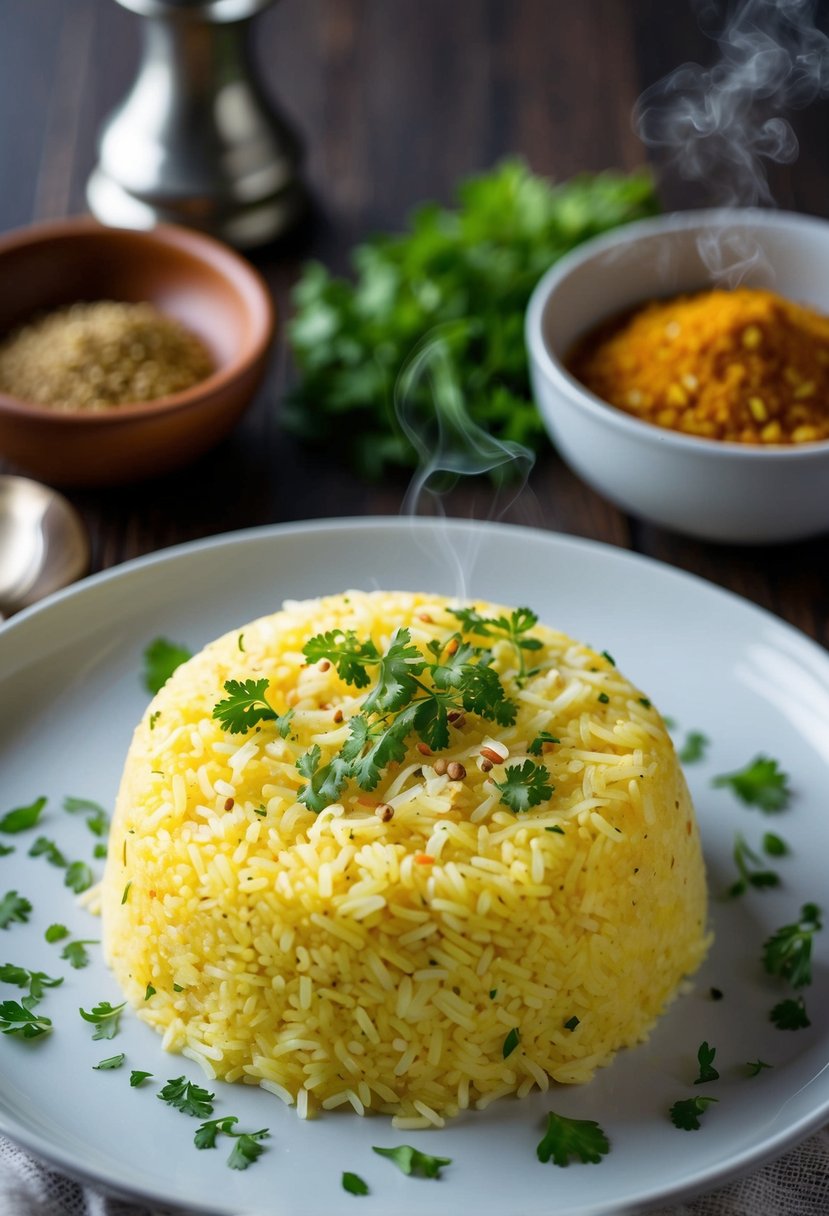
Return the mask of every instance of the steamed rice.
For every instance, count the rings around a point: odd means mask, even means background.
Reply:
[[[334,667],[306,663],[301,647],[315,633],[348,628],[385,650],[397,627],[407,626],[419,647],[458,630],[447,600],[422,594],[355,593],[295,604],[219,639],[177,671],[148,708],[129,751],[114,819],[102,897],[106,957],[125,993],[142,1018],[163,1034],[163,1046],[198,1061],[209,1076],[261,1085],[307,1114],[320,1107],[385,1111],[402,1127],[437,1125],[463,1109],[558,1082],[583,1083],[620,1048],[640,1042],[707,950],[705,876],[692,804],[670,739],[658,713],[605,657],[539,624],[531,632],[543,645],[531,655],[538,673],[515,687],[516,652],[508,642],[494,643],[494,663],[519,709],[515,725],[503,728],[468,714],[439,758],[464,765],[465,778],[453,782],[410,736],[407,759],[385,772],[370,795],[349,783],[338,802],[316,815],[298,802],[297,758],[316,742],[326,757],[341,747],[364,693],[341,682]],[[293,707],[291,734],[283,740],[268,721],[242,735],[230,735],[211,715],[227,679],[269,678],[268,698],[279,713]],[[561,740],[531,759],[547,767],[554,794],[523,814],[508,809],[494,785],[543,730]],[[482,745],[507,762],[482,772]],[[375,811],[380,803],[395,811],[386,823]],[[476,603],[485,616],[505,611]]]

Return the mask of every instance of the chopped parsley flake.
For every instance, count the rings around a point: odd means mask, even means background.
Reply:
[[[0,832],[15,834],[33,827],[37,824],[47,803],[47,797],[41,796],[32,803],[28,805],[15,808],[7,812],[0,820]]]
[[[684,743],[677,755],[682,764],[696,763],[704,760],[710,741],[707,736],[698,731],[690,731],[687,735]]]
[[[120,1015],[127,1002],[125,1002],[113,1007],[109,1001],[103,1001],[93,1007],[92,1011],[87,1011],[82,1008],[79,1010],[81,1017],[86,1021],[95,1025],[95,1029],[92,1036],[93,1040],[110,1039],[114,1038],[118,1030]]]
[[[774,1066],[759,1059],[746,1063],[745,1067],[748,1077],[756,1077],[763,1069],[770,1069]]]
[[[508,1058],[518,1047],[520,1040],[520,1032],[518,1028],[512,1028],[505,1037],[502,1047],[502,1055],[504,1059]]]
[[[610,699],[609,695],[603,691],[598,694],[598,702],[605,704],[609,703]]]
[[[704,1084],[719,1079],[720,1074],[713,1066],[713,1062],[716,1055],[716,1048],[712,1047],[704,1040],[700,1045],[697,1055],[699,1067],[699,1072],[694,1084]]]
[[[147,984],[145,994],[144,1000],[146,1001],[150,999],[156,993],[156,989],[150,984]]]
[[[811,1023],[807,1013],[803,996],[793,999],[786,999],[773,1007],[769,1016],[771,1021],[778,1029],[794,1031],[810,1027]]]
[[[151,1072],[136,1070],[131,1070],[129,1086],[135,1088],[141,1086],[143,1082],[154,1076]]]
[[[70,966],[75,969],[83,969],[88,965],[90,960],[88,953],[85,948],[87,945],[100,944],[98,940],[79,940],[70,942],[66,945],[61,953],[61,958],[69,962]]]
[[[700,1130],[700,1118],[705,1112],[709,1105],[718,1101],[718,1098],[707,1096],[699,1095],[692,1098],[675,1102],[669,1112],[671,1120],[675,1127],[682,1130]]]
[[[358,1175],[352,1172],[344,1171],[341,1178],[342,1188],[350,1194],[361,1196],[369,1194],[369,1188],[366,1182]]]
[[[577,1028],[580,1023],[580,1019],[574,1015],[564,1022],[564,1028],[573,1031]]]
[[[0,965],[0,981],[22,988],[28,987],[29,991],[27,996],[23,998],[23,1004],[26,1008],[30,1009],[44,997],[44,989],[60,986],[63,982],[63,977],[56,978],[50,977],[46,973],[37,971],[33,972],[11,963]]]
[[[409,1145],[402,1145],[391,1148],[372,1147],[374,1152],[393,1161],[405,1175],[419,1175],[426,1178],[438,1179],[442,1168],[451,1165],[452,1159],[442,1158],[425,1153]]]
[[[784,810],[789,804],[791,796],[787,774],[780,769],[776,760],[760,755],[740,770],[715,777],[712,783],[714,787],[728,787],[745,805],[756,806],[768,814]]]
[[[13,890],[6,893],[0,901],[0,928],[7,929],[14,922],[27,923],[33,906],[27,899],[18,895],[17,891]]]
[[[90,812],[85,822],[89,830],[99,838],[107,834],[109,824],[109,820],[106,810],[98,802],[85,798],[67,796],[63,802],[63,808],[71,813],[82,812]]]
[[[123,1065],[125,1058],[125,1054],[122,1053],[105,1059],[93,1066],[93,1070],[114,1070],[119,1068]]]
[[[159,636],[147,646],[143,655],[144,664],[143,681],[147,691],[154,695],[161,689],[176,669],[192,657],[192,652],[188,649]]]
[[[780,885],[780,878],[776,872],[764,868],[763,860],[749,847],[742,834],[736,833],[733,856],[739,877],[728,890],[727,895],[731,898],[737,897],[745,893],[750,886],[759,890],[773,888]]]
[[[536,1150],[539,1161],[545,1163],[552,1161],[560,1167],[568,1166],[572,1157],[586,1163],[597,1164],[610,1150],[610,1142],[598,1123],[594,1121],[572,1119],[549,1111],[546,1131]]]
[[[35,1013],[24,1005],[15,1001],[1,1001],[0,1006],[0,1032],[7,1035],[31,1039],[39,1037],[51,1031],[52,1023],[50,1019]]]
[[[555,744],[560,744],[559,738],[546,731],[542,731],[532,740],[527,749],[528,753],[535,756],[540,756],[543,751],[544,743]]]
[[[44,836],[38,836],[29,850],[29,857],[44,856],[49,863],[60,868],[66,868],[68,863],[56,844],[51,840]]]
[[[822,928],[820,909],[813,902],[802,905],[799,921],[782,927],[765,942],[763,950],[763,963],[767,973],[788,980],[795,989],[812,983],[811,955],[813,935]]]
[[[45,940],[49,943],[53,943],[61,940],[69,935],[69,931],[63,924],[55,923],[48,927],[44,934]]]
[[[211,1115],[213,1110],[212,1103],[215,1095],[187,1080],[186,1076],[182,1076],[168,1081],[157,1096],[162,1101],[182,1112],[196,1118],[205,1119]]]
[[[81,894],[92,886],[95,880],[91,869],[85,862],[77,861],[72,863],[67,867],[64,880],[65,885],[77,894]]]

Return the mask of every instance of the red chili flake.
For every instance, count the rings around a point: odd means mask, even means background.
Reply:
[[[224,804],[224,810],[229,811],[233,808],[234,804],[234,797],[228,797]]]

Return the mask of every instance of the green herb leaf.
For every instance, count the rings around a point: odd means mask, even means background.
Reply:
[[[85,862],[77,861],[70,864],[67,868],[64,881],[65,885],[77,894],[81,894],[92,886],[95,880],[92,870]]]
[[[670,1109],[670,1117],[674,1126],[682,1130],[698,1130],[701,1125],[699,1120],[709,1106],[719,1100],[713,1097],[699,1095],[692,1098],[675,1102]]]
[[[201,1150],[215,1148],[220,1133],[233,1134],[233,1128],[238,1122],[238,1118],[233,1116],[224,1116],[226,1117],[206,1121],[199,1126],[194,1136],[195,1147]]]
[[[778,873],[763,868],[763,860],[749,847],[742,834],[736,833],[733,856],[739,877],[726,893],[732,898],[737,897],[745,893],[750,886],[759,890],[773,888],[781,885]]]
[[[501,782],[492,782],[501,794],[500,801],[516,813],[524,812],[551,798],[554,788],[549,782],[549,775],[546,768],[539,766],[528,759],[521,764],[506,765],[505,770],[505,780]]]
[[[776,760],[760,755],[740,770],[715,777],[712,783],[713,787],[729,787],[745,805],[758,806],[763,812],[772,813],[782,811],[789,805],[791,794],[788,784],[788,776],[780,769]]]
[[[146,688],[152,695],[157,694],[177,668],[192,657],[192,652],[187,648],[172,642],[162,637],[158,637],[146,647],[143,655],[144,665],[143,679]]]
[[[55,923],[48,927],[44,934],[45,940],[49,943],[53,943],[61,940],[69,935],[69,931],[63,924]]]
[[[11,963],[0,965],[0,981],[23,988],[28,987],[28,995],[23,1002],[29,1010],[42,999],[45,989],[60,986],[63,982],[63,977],[53,978],[43,972],[31,971]]]
[[[683,747],[678,752],[678,757],[681,763],[686,764],[695,763],[703,760],[710,742],[707,736],[697,731],[692,731],[687,734]]]
[[[29,857],[45,856],[48,862],[53,865],[60,868],[65,868],[68,864],[65,858],[55,843],[49,839],[43,836],[38,836],[30,848]]]
[[[764,851],[767,855],[778,857],[787,855],[790,851],[789,847],[781,837],[771,832],[768,832],[763,835],[762,846]]]
[[[100,842],[95,845],[93,852],[93,857],[96,859],[105,859],[107,856],[107,845],[101,842]]]
[[[92,1036],[93,1040],[110,1039],[114,1038],[118,1030],[120,1015],[127,1002],[123,1002],[116,1006],[111,1005],[110,1001],[103,1001],[96,1004],[90,1012],[80,1008],[79,1012],[84,1020],[95,1025],[95,1030]]]
[[[551,1160],[560,1167],[568,1166],[572,1157],[584,1163],[597,1164],[610,1150],[610,1142],[598,1123],[594,1121],[572,1119],[549,1111],[546,1131],[536,1150],[539,1161],[545,1163]]]
[[[156,994],[156,990],[151,984],[147,984],[144,999],[145,1001],[149,1000],[152,996]]]
[[[259,1142],[270,1134],[266,1128],[254,1133],[243,1133],[239,1135],[227,1160],[228,1167],[232,1169],[243,1170],[258,1159],[266,1148]]]
[[[812,982],[811,955],[813,937],[822,927],[820,910],[813,902],[802,905],[799,922],[781,927],[765,942],[763,949],[763,963],[768,974],[778,976],[789,981],[794,988],[804,987]]]
[[[261,721],[275,720],[279,717],[268,701],[266,695],[269,683],[267,677],[258,680],[250,679],[240,681],[232,679],[225,682],[224,689],[228,696],[214,707],[212,717],[219,720],[223,728],[231,733],[245,733]]]
[[[134,1088],[141,1086],[143,1082],[154,1075],[150,1072],[136,1070],[132,1070],[130,1074],[130,1087]]]
[[[28,805],[15,808],[7,812],[0,820],[0,832],[15,834],[33,827],[37,824],[47,803],[47,797],[41,796],[32,803]]]
[[[518,1028],[512,1028],[505,1037],[502,1047],[502,1055],[504,1059],[508,1058],[518,1046],[520,1041],[520,1032]]]
[[[541,756],[543,752],[544,743],[557,744],[561,742],[559,738],[546,731],[542,731],[536,736],[528,746],[527,751],[532,755]]]
[[[747,1062],[745,1066],[748,1076],[751,1077],[757,1076],[763,1069],[770,1069],[774,1066],[765,1062],[758,1058],[757,1061]]]
[[[105,1059],[93,1066],[93,1070],[114,1070],[119,1068],[123,1065],[125,1058],[125,1054],[122,1053]]]
[[[811,1025],[806,1009],[804,1000],[801,996],[795,999],[786,999],[774,1006],[770,1013],[770,1020],[778,1029],[794,1031],[807,1028]]]
[[[168,1081],[156,1097],[180,1111],[193,1117],[205,1119],[211,1115],[213,1110],[212,1103],[215,1095],[187,1080],[186,1076],[182,1076]]]
[[[27,899],[18,895],[17,891],[13,890],[6,893],[0,901],[0,928],[7,929],[14,922],[27,923],[33,906]]]
[[[82,812],[91,812],[85,821],[90,831],[97,836],[101,837],[107,834],[109,823],[108,813],[98,802],[85,798],[66,796],[63,802],[63,808],[71,813]]]
[[[442,1168],[450,1165],[453,1160],[430,1155],[408,1145],[403,1145],[391,1148],[372,1147],[374,1152],[393,1161],[405,1175],[418,1175],[428,1178],[440,1178],[440,1172]]]
[[[379,662],[379,652],[371,640],[359,641],[353,631],[334,630],[312,637],[303,648],[303,653],[310,664],[326,659],[334,665],[340,678],[347,683],[357,688],[367,687],[372,679],[365,667]]]
[[[719,1079],[720,1074],[713,1066],[713,1062],[716,1055],[716,1048],[711,1047],[705,1040],[700,1045],[697,1055],[699,1067],[699,1073],[694,1084],[704,1084]]]
[[[418,648],[412,644],[410,631],[404,627],[395,631],[388,649],[379,660],[379,678],[373,689],[363,701],[362,710],[364,714],[379,713],[383,714],[397,712],[410,702],[418,690],[417,677],[421,675],[426,666],[426,661]]]
[[[352,1172],[344,1171],[342,1174],[342,1188],[349,1193],[354,1195],[363,1196],[369,1194],[369,1188],[366,1182],[358,1175]]]
[[[1,1001],[0,1006],[0,1033],[30,1039],[39,1037],[49,1032],[53,1026],[50,1019],[41,1015],[33,1013],[30,1009],[15,1001]]]
[[[84,969],[89,963],[90,959],[85,947],[92,944],[101,944],[96,940],[80,940],[71,942],[66,945],[61,953],[61,958],[69,962],[70,966],[75,969]]]

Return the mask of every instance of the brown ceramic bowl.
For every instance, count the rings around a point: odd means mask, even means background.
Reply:
[[[0,394],[0,455],[46,482],[68,486],[100,486],[129,482],[165,473],[201,455],[232,429],[261,381],[274,329],[274,314],[269,294],[259,275],[244,259],[219,242],[188,229],[164,225],[150,231],[110,229],[85,217],[23,229],[0,238],[0,336],[39,314],[79,301],[112,300],[128,302],[148,301],[195,333],[212,353],[216,370],[206,379],[184,391],[151,401],[118,405],[105,412],[65,412]]]

